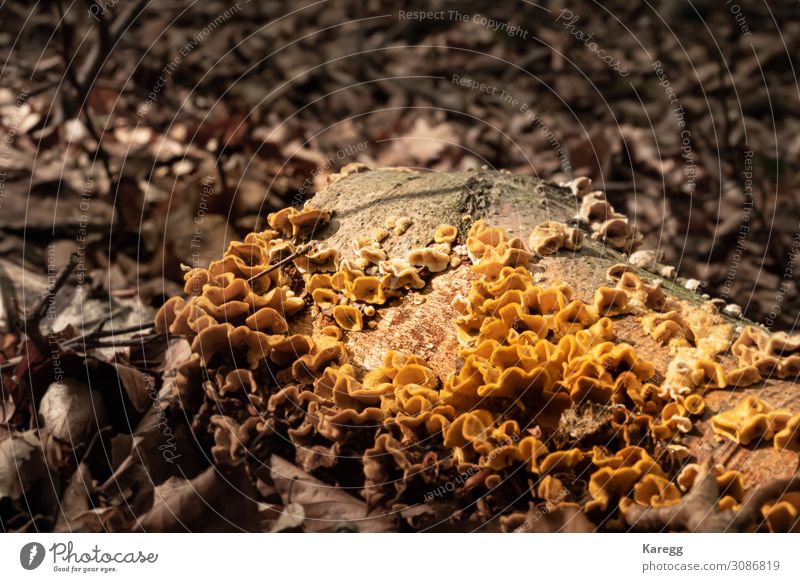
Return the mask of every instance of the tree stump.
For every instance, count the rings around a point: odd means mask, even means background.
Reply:
[[[536,178],[489,170],[448,173],[422,172],[404,168],[371,169],[353,164],[332,177],[327,187],[311,199],[308,205],[332,211],[332,220],[315,237],[346,255],[351,254],[353,241],[376,228],[384,228],[387,217],[410,217],[413,221],[407,231],[386,241],[383,246],[390,258],[402,258],[412,249],[432,243],[435,228],[442,223],[457,226],[462,237],[479,218],[525,240],[533,228],[544,221],[571,222],[581,203],[569,188]],[[400,302],[382,307],[375,327],[345,338],[353,364],[364,369],[376,369],[390,348],[425,358],[442,380],[456,367],[458,345],[452,323],[455,315],[450,304],[456,293],[466,294],[474,277],[467,263],[435,276],[422,291],[406,295]],[[683,441],[700,463],[714,462],[744,473],[747,487],[756,487],[775,479],[790,477],[798,473],[798,454],[764,445],[757,448],[743,448],[714,434],[707,419],[753,393],[772,406],[800,410],[800,385],[794,382],[770,379],[745,388],[718,390],[707,393],[704,419]],[[611,265],[627,261],[625,255],[586,235],[580,251],[560,252],[537,260],[542,283],[564,282],[575,290],[578,299],[591,303],[595,289],[608,284],[605,274]],[[650,360],[663,376],[670,359],[667,349],[645,334],[635,316],[629,315],[615,319],[616,338],[635,347],[637,354]],[[673,282],[661,280],[666,294],[701,305],[703,297]],[[643,269],[635,270],[645,281],[659,278]],[[731,364],[734,358],[725,354],[723,364]],[[733,323],[745,325],[752,322],[729,319]],[[307,330],[313,329],[312,321],[306,321]]]

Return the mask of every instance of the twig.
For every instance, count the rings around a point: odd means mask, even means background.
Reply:
[[[22,360],[22,356],[17,356],[10,359],[0,365],[0,371],[3,371],[7,369],[12,368],[18,365]]]
[[[119,341],[103,342],[98,340],[93,342],[89,345],[85,345],[84,348],[89,349],[108,348],[129,347],[139,345],[143,343],[163,337],[166,337],[166,333],[158,332],[142,336]],[[71,345],[74,350],[76,345]]]
[[[61,55],[64,62],[66,79],[76,92],[75,101],[70,103],[66,92],[62,92],[64,103],[64,113],[66,117],[77,117],[83,112],[86,122],[86,126],[93,139],[97,142],[95,156],[100,158],[111,180],[111,172],[108,157],[101,144],[101,138],[88,112],[87,108],[83,107],[88,94],[88,90],[77,76],[70,63],[71,59],[69,41],[67,34],[65,13],[62,0],[58,0],[53,4],[60,24]],[[98,12],[98,18],[102,21],[103,17],[102,12]]]
[[[10,330],[19,330],[21,325],[20,318],[20,311],[17,296],[16,289],[9,275],[4,266],[0,262],[0,300],[6,313],[7,327]]]
[[[53,281],[49,284],[46,290],[42,294],[26,316],[23,325],[22,331],[34,344],[43,356],[47,350],[47,343],[40,329],[40,324],[47,310],[52,303],[56,295],[66,282],[78,264],[79,257],[76,253],[72,253],[67,262],[60,270]]]
[[[102,137],[96,127],[87,107],[84,107],[90,89],[83,80],[79,79],[70,63],[70,51],[65,22],[65,12],[63,7],[62,0],[56,0],[55,7],[61,24],[60,28],[61,50],[65,66],[65,73],[67,80],[76,92],[75,103],[65,104],[65,114],[70,117],[76,117],[82,113],[85,120],[87,130],[96,143],[94,156],[100,159],[109,181],[113,184],[114,180],[109,156],[102,146]],[[99,42],[103,45],[109,43],[108,30],[103,11],[98,11],[97,17],[100,24],[98,30],[101,38]]]
[[[76,95],[73,103],[65,102],[65,114],[70,117],[78,117],[82,112],[86,123],[86,128],[97,144],[94,154],[99,158],[114,191],[116,182],[111,166],[110,157],[102,146],[102,136],[97,129],[85,104],[93,85],[107,62],[110,55],[124,33],[133,23],[150,1],[142,0],[126,3],[117,17],[112,23],[108,23],[105,10],[93,12],[98,22],[96,28],[98,39],[92,46],[80,70],[76,73],[71,63],[70,48],[66,30],[65,13],[62,1],[58,0],[55,5],[61,24],[61,49],[65,67],[65,74]],[[115,210],[118,214],[120,223],[124,224],[121,205],[114,203]],[[94,4],[87,0],[90,11]]]
[[[89,333],[69,339],[63,342],[63,347],[69,347],[78,344],[90,344],[102,338],[139,332],[152,329],[156,323],[152,322],[116,329],[106,330],[102,329],[107,320],[104,321],[99,328]]]
[[[26,319],[28,321],[39,321],[43,318],[50,303],[54,298],[57,293],[66,282],[78,263],[79,258],[77,253],[71,253],[66,264],[59,270],[54,279],[40,296],[31,309]]]
[[[37,514],[26,521],[24,525],[20,527],[10,531],[13,533],[25,533],[31,525],[35,525],[39,521],[46,521],[52,523],[53,519],[49,516],[41,514]]]
[[[110,54],[122,35],[133,23],[150,0],[140,0],[136,2],[125,3],[123,10],[110,25],[101,10],[98,29],[99,42],[93,46],[91,55],[85,62],[78,75],[78,80],[81,87],[81,94],[85,97],[88,93],[94,81],[100,73]]]
[[[291,254],[253,276],[247,279],[247,283],[251,283],[255,280],[283,266],[299,256],[303,255],[309,251],[312,245],[308,243],[299,248]]]
[[[112,429],[111,425],[106,425],[98,430],[93,436],[91,440],[86,447],[84,451],[78,464],[78,466],[86,462],[87,459],[100,437]]]
[[[166,335],[162,333],[151,333],[140,337],[130,338],[123,340],[108,342],[100,341],[104,338],[145,331],[153,328],[156,323],[152,322],[111,330],[104,330],[103,327],[108,320],[104,320],[97,329],[87,334],[71,338],[57,344],[59,350],[70,349],[80,351],[84,353],[91,349],[104,348],[129,347],[159,338]],[[0,372],[15,367],[23,360],[22,356],[18,356],[0,364]]]

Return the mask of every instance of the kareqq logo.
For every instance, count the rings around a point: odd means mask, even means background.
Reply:
[[[33,570],[40,566],[45,558],[46,552],[44,546],[37,542],[30,542],[23,546],[20,552],[20,562],[23,568],[27,570]]]

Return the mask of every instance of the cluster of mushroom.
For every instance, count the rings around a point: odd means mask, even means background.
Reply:
[[[764,503],[760,510],[768,531],[777,533],[800,532],[800,493],[795,491],[788,491],[783,493],[776,499]],[[739,471],[727,470],[721,465],[716,465],[713,469],[720,497],[717,502],[717,509],[722,510],[739,510],[745,498],[745,491],[744,476]],[[684,490],[690,490],[701,473],[701,467],[693,462],[683,467],[676,480],[678,486]]]
[[[754,396],[747,396],[739,401],[735,407],[711,418],[711,426],[716,433],[742,445],[772,440],[775,448],[800,451],[800,414],[792,415],[788,409],[775,409],[770,405]]]
[[[547,221],[536,226],[531,233],[528,240],[529,247],[536,253],[543,256],[551,254],[563,248],[572,251],[576,251],[580,249],[582,245],[582,233],[576,228],[571,228],[562,223],[554,221]]]
[[[279,268],[268,270],[275,261],[274,251],[283,244],[274,231],[249,234],[244,242],[232,242],[221,260],[212,262],[208,268],[194,268],[185,273],[185,291],[190,298],[173,297],[164,304],[156,315],[156,330],[192,340],[192,368],[211,367],[211,362],[223,362],[236,368],[255,369],[262,362],[278,355],[282,350],[289,327],[286,320],[305,307],[305,301],[299,297],[291,279]]]
[[[784,493],[776,500],[765,503],[762,507],[761,512],[771,532],[788,533],[800,533],[800,492],[792,491]]]
[[[711,304],[695,305],[672,298],[661,299],[661,293],[659,299],[648,304],[652,309],[640,312],[643,330],[656,341],[669,347],[671,359],[661,390],[668,394],[686,396],[693,393],[702,395],[706,390],[748,386],[760,381],[762,377],[756,367],[746,364],[726,370],[720,362],[720,357],[731,344],[734,328],[719,315]],[[616,265],[609,270],[609,278],[613,274],[621,280],[632,277],[631,273]]]
[[[592,181],[586,177],[580,177],[566,184],[580,202],[580,208],[575,218],[580,222],[590,227],[592,231],[592,237],[607,244],[620,251],[630,254],[643,243],[643,237],[636,227],[631,223],[626,215],[616,212],[602,191],[592,191]]]
[[[341,260],[335,254],[329,267],[305,268],[294,261],[303,273],[310,274],[306,287],[315,304],[341,328],[347,331],[361,331],[364,327],[364,317],[373,317],[376,313],[375,306],[379,306],[411,289],[423,289],[425,282],[420,273],[437,273],[445,270],[457,257],[450,258],[450,245],[458,235],[458,229],[449,225],[441,225],[436,229],[434,246],[414,249],[404,259],[389,259],[381,244],[392,233],[382,228],[375,229],[370,236],[357,239],[353,244],[354,258]],[[410,224],[409,219],[391,217],[386,223],[393,226],[395,234],[403,234]]]
[[[461,470],[477,465],[483,472],[487,488],[497,487],[513,466],[521,464],[538,479],[537,488],[547,491],[565,487],[557,475],[578,475],[594,469],[589,483],[587,511],[614,510],[619,500],[634,492],[633,503],[657,498],[647,493],[652,487],[670,491],[665,502],[675,497],[663,482],[664,473],[643,447],[632,444],[648,434],[655,438],[674,438],[664,427],[676,425],[685,428],[676,418],[681,414],[695,414],[703,408],[695,401],[670,407],[659,394],[659,387],[649,382],[654,375],[653,365],[638,358],[630,345],[613,342],[613,323],[609,317],[628,312],[632,305],[661,304],[664,298],[659,289],[644,284],[631,272],[614,287],[598,288],[592,305],[581,302],[567,285],[540,287],[534,284],[530,270],[520,266],[530,259],[518,242],[506,240],[504,231],[477,222],[470,231],[466,244],[479,275],[467,297],[457,297],[452,304],[460,314],[456,322],[461,368],[448,377],[437,397],[427,401],[436,408],[435,421],[417,424],[428,432],[412,434],[420,438],[442,432],[444,446],[450,449]],[[565,409],[588,403],[615,407],[615,431],[622,436],[623,448],[613,453],[598,445],[586,451],[576,447],[551,451],[547,445]]]
[[[336,249],[315,249],[309,244],[305,253],[296,245],[330,220],[328,211],[310,208],[299,210],[290,207],[268,216],[271,229],[248,235],[243,242],[232,242],[221,259],[204,268],[194,268],[185,272],[185,291],[190,298],[173,297],[165,303],[156,315],[156,330],[191,340],[192,357],[178,366],[176,391],[182,406],[203,410],[199,386],[203,386],[216,414],[207,419],[214,432],[215,450],[229,462],[236,456],[231,443],[246,444],[249,430],[274,429],[269,420],[254,422],[263,413],[271,414],[288,405],[303,410],[303,426],[288,431],[292,441],[301,446],[303,430],[339,443],[350,427],[382,422],[386,415],[380,405],[381,395],[392,384],[377,380],[378,374],[367,375],[363,384],[357,380],[341,339],[343,331],[361,331],[364,318],[375,315],[375,308],[406,289],[423,287],[425,283],[412,263],[422,262],[430,273],[447,267],[438,265],[440,250],[427,248],[409,256],[409,261],[388,261],[377,237],[355,241],[355,259],[341,259]],[[318,337],[290,333],[289,319],[310,304],[317,305],[326,324]],[[413,394],[392,396],[403,407],[415,407]],[[436,237],[456,240],[452,227],[442,226]],[[408,380],[407,373],[401,373],[400,380]],[[204,381],[211,375],[215,382]]]
[[[186,338],[191,342],[191,357],[178,365],[175,389],[181,406],[200,412],[194,424],[207,422],[216,442],[212,450],[216,458],[230,463],[242,461],[241,449],[248,441],[253,432],[265,429],[262,415],[276,385],[312,383],[332,365],[344,366],[347,352],[337,338],[324,335],[315,339],[308,335],[291,333],[290,320],[308,305],[304,297],[308,295],[301,273],[318,268],[330,260],[319,256],[300,255],[295,247],[298,241],[311,235],[330,218],[326,211],[310,208],[299,210],[290,208],[269,216],[270,229],[248,235],[243,242],[232,242],[220,260],[214,261],[206,268],[190,268],[184,275],[187,298],[170,298],[157,313],[155,324],[158,331]]]
[[[376,315],[376,307],[384,304],[393,297],[398,297],[408,290],[423,288],[426,284],[421,274],[437,273],[444,270],[451,264],[450,245],[458,235],[457,229],[449,225],[440,225],[435,232],[435,245],[411,250],[404,259],[389,259],[381,244],[391,233],[385,229],[375,229],[370,236],[357,239],[354,243],[354,259],[340,259],[337,254],[333,255],[332,262],[308,267],[295,261],[299,269],[308,276],[306,288],[314,303],[342,329],[348,331],[361,331],[364,327],[364,319]],[[395,234],[404,232],[408,225],[401,219],[393,219],[388,222],[393,225]]]
[[[614,285],[597,289],[591,303],[585,303],[566,285],[537,286],[527,266],[533,256],[520,239],[509,239],[504,231],[476,221],[463,242],[476,277],[467,295],[454,297],[459,364],[442,382],[423,359],[389,350],[379,368],[364,372],[349,362],[342,332],[357,333],[369,327],[379,308],[409,290],[424,288],[426,276],[456,265],[458,229],[445,224],[437,228],[430,246],[413,250],[403,259],[389,258],[381,243],[392,234],[384,228],[354,242],[352,258],[342,258],[337,250],[300,244],[331,218],[326,210],[288,208],[267,217],[271,228],[232,243],[219,261],[185,272],[186,299],[173,297],[157,312],[156,329],[189,339],[193,355],[179,366],[176,391],[182,406],[197,412],[195,423],[213,434],[212,452],[217,462],[235,464],[246,460],[245,448],[257,432],[268,432],[289,442],[304,470],[333,469],[341,457],[363,460],[363,496],[375,502],[389,485],[399,494],[413,479],[434,487],[447,468],[474,476],[469,483],[494,491],[521,468],[534,497],[581,509],[602,519],[637,505],[651,507],[676,503],[693,481],[689,468],[677,476],[661,466],[667,453],[689,454],[678,442],[705,408],[703,391],[739,383],[714,360],[723,342],[708,331],[714,319],[681,308],[656,285],[648,283],[626,268],[613,274]],[[712,421],[715,430],[745,445],[757,438],[774,438],[775,445],[798,451],[800,418],[760,403],[718,415]],[[633,347],[615,340],[613,317],[625,314],[644,314],[650,335],[680,351],[660,385],[653,364],[639,357]],[[733,347],[744,368],[735,379],[744,382],[750,368],[766,374],[765,357],[788,375],[800,354],[791,340],[769,340],[750,330]],[[563,413],[594,405],[610,412],[602,440],[588,443],[559,437]],[[554,247],[577,248],[581,238],[562,225],[547,222],[531,238],[539,255]],[[293,317],[310,305],[319,334],[293,333]],[[741,503],[744,489],[738,472],[717,475],[732,492],[725,507]],[[787,497],[766,508],[777,528],[798,507]],[[394,220],[395,232],[409,227],[406,221]]]
[[[685,315],[681,309],[674,309],[655,311],[642,316],[642,324],[645,331],[655,340],[663,344],[667,344],[675,348],[696,346],[699,335],[696,326]]]
[[[746,491],[744,479],[744,475],[740,471],[726,469],[721,465],[714,465],[713,471],[720,497],[717,501],[717,507],[721,510],[729,509],[734,510],[739,508],[744,499]],[[701,467],[695,463],[689,463],[682,468],[676,479],[676,483],[682,490],[687,491],[694,486],[701,473]]]
[[[423,362],[414,356],[405,356],[390,350],[382,366],[366,374],[359,380],[354,368],[340,359],[330,364],[321,374],[314,378],[310,376],[304,385],[291,384],[283,388],[269,400],[269,410],[274,413],[282,406],[290,405],[298,409],[304,409],[308,414],[304,421],[312,426],[315,432],[331,441],[342,443],[345,432],[367,425],[374,428],[384,423],[388,425],[396,424],[409,434],[413,434],[418,425],[427,424],[432,429],[436,424],[441,412],[438,406],[437,378]],[[294,442],[301,431],[310,434],[306,426],[289,432]]]
[[[761,376],[794,379],[800,376],[800,335],[791,336],[783,332],[770,334],[759,328],[752,326],[746,326],[732,347],[732,352],[738,359],[741,365],[751,368]]]

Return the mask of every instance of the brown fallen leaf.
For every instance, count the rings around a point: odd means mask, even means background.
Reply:
[[[47,474],[47,469],[44,459],[42,445],[35,430],[31,430],[13,434],[4,440],[0,442],[0,500],[7,498],[14,500],[19,499],[30,487],[37,480]]]
[[[159,402],[151,402],[151,406],[146,411],[132,435],[132,445],[127,462],[141,464],[154,484],[159,485],[169,477],[174,477],[198,474],[207,463],[204,457],[198,450],[194,443],[194,436],[183,415],[173,415]]]
[[[305,516],[304,531],[309,532],[329,531],[344,523],[354,527],[360,532],[381,532],[396,531],[396,526],[392,518],[386,515],[370,514],[365,503],[355,498],[339,487],[329,485],[315,478],[281,457],[272,454],[270,466],[272,479],[287,508],[291,505],[298,504],[303,507]]]
[[[152,403],[150,395],[155,386],[152,377],[129,365],[116,361],[110,362],[117,373],[120,384],[125,391],[133,406],[137,412],[144,412]]]
[[[303,532],[302,527],[305,521],[305,511],[302,505],[298,503],[290,503],[282,509],[278,518],[270,529],[271,533],[285,532],[283,533],[294,532]]]
[[[74,448],[79,444],[97,428],[104,425],[106,414],[103,396],[97,391],[93,390],[86,384],[71,378],[67,378],[60,382],[53,382],[48,388],[40,403],[39,410],[39,415],[50,435]]]
[[[58,517],[53,531],[58,532],[98,532],[103,531],[100,521],[94,520],[86,520],[85,515],[91,510],[90,496],[93,490],[91,475],[86,463],[80,463],[70,480],[60,500]]]
[[[150,510],[140,517],[134,529],[150,532],[251,532],[260,531],[260,516],[258,505],[254,499],[255,492],[244,469],[240,467],[232,468],[229,473],[223,474],[216,468],[210,467],[190,481],[172,477],[156,488],[154,505]]]

